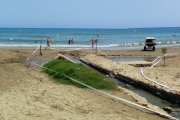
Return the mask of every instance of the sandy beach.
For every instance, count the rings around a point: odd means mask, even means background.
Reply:
[[[31,0],[27,1],[23,0],[15,1],[2,0],[0,6],[0,106],[0,120],[180,120],[180,15],[178,11],[180,11],[180,0],[173,0],[159,1],[155,0],[147,1],[143,0],[139,1],[113,0],[95,1],[91,0],[85,1],[81,0],[52,0]]]
[[[90,120],[94,119],[97,120],[102,119],[106,120],[110,119],[119,120],[146,120],[153,119],[162,120],[166,119],[155,114],[126,105],[118,101],[105,96],[100,95],[94,91],[87,89],[83,89],[77,88],[73,86],[60,84],[55,82],[39,68],[30,66],[29,68],[25,63],[26,58],[35,50],[33,49],[6,49],[4,48],[0,50],[0,91],[0,119],[4,120],[11,119],[17,120],[32,119],[38,120],[43,119],[50,119],[67,120],[74,119],[83,120],[85,119]],[[167,66],[160,65],[152,70],[157,75],[162,77],[165,73],[169,73],[163,78],[167,78],[168,81],[174,81],[169,84],[172,84],[179,79],[179,57],[172,57],[167,59]],[[120,90],[115,92],[111,91],[107,91],[113,94],[119,96],[136,103],[147,106],[151,108],[166,113],[159,108],[148,103],[146,100],[131,92],[120,88]],[[35,56],[36,60],[40,59],[46,61],[50,60],[55,58],[59,52],[58,50],[43,50],[43,56],[39,56],[38,51]],[[125,55],[159,55],[159,50],[153,54],[151,52],[133,51],[117,51],[116,53],[108,52],[105,54],[117,54],[117,53]],[[81,51],[77,54],[83,55],[90,51]],[[180,84],[176,82],[176,89],[178,89]],[[180,49],[170,49],[169,51],[176,51]],[[148,76],[151,77],[155,77],[153,73]],[[172,64],[176,61],[176,65]],[[168,72],[170,70],[173,72]],[[171,80],[168,79],[172,78]]]

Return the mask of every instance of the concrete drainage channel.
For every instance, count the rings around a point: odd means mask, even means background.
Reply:
[[[166,111],[172,116],[178,119],[180,119],[180,105],[174,104],[162,99],[157,96],[154,95],[149,92],[144,90],[141,88],[137,86],[134,86],[125,81],[124,81],[119,78],[115,78],[111,75],[107,75],[106,73],[100,72],[100,70],[95,69],[95,68],[84,63],[77,58],[73,58],[72,56],[72,58],[75,62],[83,65],[89,68],[98,72],[99,72],[104,75],[110,79],[114,81],[121,87],[129,90],[139,95],[140,96],[144,97],[147,101],[153,105],[155,105]]]
[[[180,119],[180,106],[179,106],[176,104],[169,103],[169,102],[158,97],[152,94],[141,89],[137,87],[135,87],[127,83],[123,82],[116,78],[109,77],[109,79],[113,80],[114,81],[120,86],[123,88],[127,89],[141,96],[142,97],[144,97],[148,102],[161,108],[162,109],[163,109],[169,113],[170,115],[179,119]]]
[[[134,92],[140,96],[145,97],[148,102],[154,105],[158,106],[162,109],[166,110],[170,115],[178,119],[180,119],[180,106],[179,106],[175,104],[170,103],[165,100],[162,99],[156,96],[151,94],[151,93],[145,91],[138,87],[135,87],[124,81],[121,81],[121,80],[110,75],[108,75],[105,74],[88,65],[82,62],[77,58],[75,58],[71,57],[71,59],[75,61],[76,63],[81,64],[91,69],[101,73],[102,74],[103,74],[107,77],[108,76],[108,79],[110,79],[114,81],[121,87],[129,90],[133,92]],[[32,60],[34,61],[42,65],[42,64],[47,63],[47,60],[42,61],[37,59],[36,60]]]

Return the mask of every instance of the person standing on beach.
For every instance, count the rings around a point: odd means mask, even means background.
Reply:
[[[68,42],[69,46],[71,43],[71,39],[69,39]]]
[[[74,41],[72,37],[71,42],[71,44],[74,44]]]
[[[92,48],[94,48],[95,41],[93,37],[91,41]]]
[[[94,47],[94,39],[92,37],[91,43],[93,49]]]
[[[47,39],[47,47],[45,48],[50,48],[50,43],[52,43],[52,41],[49,36]]]

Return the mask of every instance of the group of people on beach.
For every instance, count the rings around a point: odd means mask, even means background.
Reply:
[[[47,39],[47,47],[45,48],[50,48],[51,43],[53,43],[52,39],[49,37]],[[69,45],[74,44],[74,39],[72,38],[73,39],[69,39],[68,42]]]
[[[74,42],[73,38],[71,39],[69,39],[68,42],[69,45],[74,44]]]
[[[89,41],[91,41],[91,45],[93,49],[96,44],[97,46],[98,40],[94,38],[93,38]],[[50,48],[51,47],[51,43],[53,43],[52,39],[49,37],[47,39],[47,47],[45,48]],[[73,39],[69,39],[68,42],[69,45],[74,44],[74,39],[72,38]]]
[[[93,49],[95,45],[97,45],[98,40],[94,38],[92,38],[91,43]]]

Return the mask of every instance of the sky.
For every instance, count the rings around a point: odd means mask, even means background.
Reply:
[[[0,0],[0,28],[6,27],[29,28],[133,28],[156,27],[180,27],[180,0]]]

